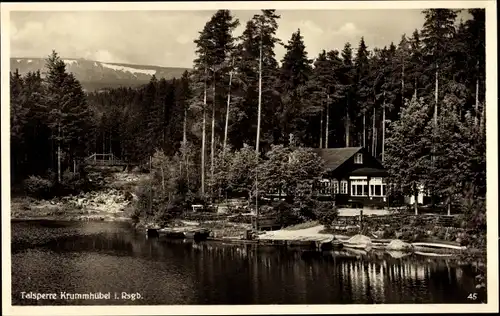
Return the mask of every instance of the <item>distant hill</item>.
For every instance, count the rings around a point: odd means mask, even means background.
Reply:
[[[148,83],[154,74],[158,79],[163,78],[167,79],[180,78],[185,70],[191,70],[187,68],[165,67],[146,65],[138,65],[114,63],[107,63],[84,59],[63,59],[67,67],[68,71],[73,73],[80,82],[86,91],[92,91],[101,90],[106,88],[129,87],[136,87]],[[45,58],[20,58],[12,57],[10,61],[10,68],[12,72],[18,69],[21,74],[26,74],[27,72],[40,70],[43,74],[45,70]]]

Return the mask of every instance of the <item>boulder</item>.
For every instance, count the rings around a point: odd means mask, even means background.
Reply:
[[[401,240],[395,239],[396,240],[392,240],[387,246],[386,249],[389,250],[401,251],[402,250],[410,250],[412,249],[412,245]]]
[[[372,243],[371,238],[363,235],[358,234],[353,236],[348,240],[347,240],[345,244],[349,247],[362,248],[367,248],[371,247]]]

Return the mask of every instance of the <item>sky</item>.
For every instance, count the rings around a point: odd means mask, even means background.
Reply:
[[[195,49],[194,40],[215,11],[51,11],[12,11],[10,17],[11,57],[46,57],[54,49],[64,58],[84,58],[98,61],[174,67],[192,67]],[[309,58],[315,58],[323,50],[342,49],[345,43],[350,42],[356,49],[362,35],[370,51],[375,47],[381,48],[393,42],[397,44],[405,33],[410,37],[415,29],[421,29],[425,18],[420,10],[404,9],[383,9],[375,10],[277,10],[277,14],[281,15],[277,36],[286,44],[294,31],[300,28],[305,43]],[[235,32],[235,36],[241,34],[247,22],[258,10],[232,10],[232,14],[241,22]],[[279,61],[283,56],[285,51],[284,47],[277,47],[275,51]]]

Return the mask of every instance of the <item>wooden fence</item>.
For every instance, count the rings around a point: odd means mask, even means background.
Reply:
[[[117,158],[114,154],[110,153],[111,154],[99,154],[95,153],[84,160],[85,163],[89,165],[100,166],[124,166],[128,165],[128,163],[122,160]]]

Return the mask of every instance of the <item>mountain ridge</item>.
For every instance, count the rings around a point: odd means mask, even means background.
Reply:
[[[190,68],[178,67],[170,67],[110,62],[104,62],[82,58],[60,58],[65,62],[67,71],[73,73],[78,81],[82,84],[83,89],[87,91],[97,91],[105,89],[123,87],[137,87],[148,83],[154,74],[158,80],[162,78],[169,80],[175,78],[180,78],[185,71],[190,71]],[[23,75],[29,72],[33,72],[39,70],[43,73],[45,69],[45,58],[35,57],[10,57],[10,71],[12,72],[18,69],[19,73]]]

